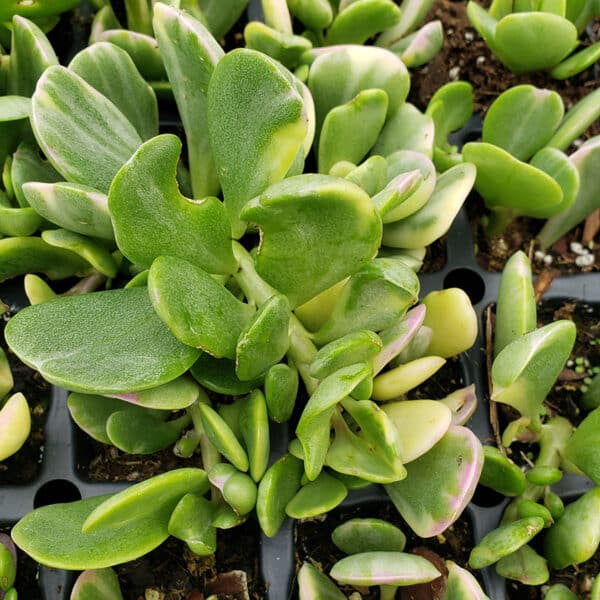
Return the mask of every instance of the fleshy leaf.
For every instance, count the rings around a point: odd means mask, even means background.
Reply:
[[[205,494],[209,487],[207,475],[204,470],[197,468],[179,468],[156,476],[131,486],[107,498],[90,512],[80,528],[83,533],[100,533],[115,527],[126,528],[128,524],[140,519],[149,517],[158,521],[166,528],[169,519],[164,520],[165,512],[169,515],[183,496],[187,493]]]
[[[574,25],[566,19],[554,14],[538,12],[522,12],[508,15],[499,21],[495,29],[494,52],[507,67],[516,74],[552,68],[556,65],[572,51],[577,41],[577,31]],[[550,39],[555,41],[550,47],[545,42]]]
[[[481,142],[469,142],[463,148],[463,159],[474,164],[478,170],[474,188],[482,196],[488,207],[499,207],[512,209],[518,214],[540,218],[544,218],[555,214],[555,209],[562,202],[563,196],[562,189],[554,179],[539,169],[518,160],[499,147]]]
[[[312,48],[311,42],[306,38],[301,36],[283,33],[272,28],[258,21],[250,21],[244,29],[244,38],[246,42],[246,47],[252,49],[262,52],[277,60],[288,68],[295,68],[301,60],[304,53]]]
[[[567,505],[563,515],[553,526],[549,528],[544,539],[544,553],[552,569],[559,569],[588,560],[596,551],[600,543],[600,487],[595,487],[587,492],[577,500]]]
[[[37,81],[47,67],[58,64],[58,59],[49,41],[40,28],[32,21],[17,14],[12,19],[12,34],[10,59],[8,63],[7,84],[7,91],[10,95],[15,94],[29,97],[33,94]],[[10,20],[10,16],[8,19],[0,18],[0,22]]]
[[[287,296],[292,309],[360,269],[374,256],[380,243],[381,221],[370,199],[363,190],[347,181],[329,176],[308,174],[289,178],[268,188],[264,193],[248,203],[242,211],[241,217],[257,224],[261,228],[262,238],[256,261],[256,270],[269,284]],[[322,261],[323,256],[329,257],[326,262]]]
[[[183,124],[187,143],[189,165],[193,192],[196,197],[218,194],[219,184],[207,133],[208,124],[207,115],[207,94],[209,81],[215,66],[224,54],[222,49],[203,24],[186,13],[159,2],[154,8],[154,29]]]
[[[450,409],[440,401],[426,400],[410,400],[383,404],[382,409],[397,429],[400,446],[400,456],[405,463],[409,463],[426,453],[445,436],[450,427],[452,416]]]
[[[260,379],[247,381],[242,381],[237,377],[235,369],[235,361],[228,359],[218,359],[206,353],[202,353],[191,369],[191,373],[196,380],[202,385],[213,392],[226,395],[237,395],[246,394],[262,384]]]
[[[546,560],[541,556],[526,543],[514,552],[501,558],[496,565],[496,572],[502,577],[512,580],[518,581],[526,585],[533,586],[541,585],[547,582],[549,578],[549,573]],[[546,595],[545,600],[550,596]]]
[[[143,144],[117,174],[110,188],[109,206],[119,247],[125,256],[135,263],[148,267],[157,256],[164,255],[185,259],[211,273],[230,273],[236,268],[231,245],[231,231],[223,205],[217,198],[209,197],[199,200],[191,200],[183,196],[179,191],[176,178],[176,168],[181,150],[181,141],[175,136],[166,134],[156,137]]]
[[[402,13],[400,20],[395,26],[382,33],[377,40],[377,45],[382,46],[388,46],[412,31],[418,27],[432,7],[435,0],[404,0],[401,7]]]
[[[202,392],[198,385],[189,376],[183,376],[156,387],[139,391],[127,393],[117,393],[110,396],[144,408],[164,410],[180,410],[188,407],[196,401]]]
[[[575,342],[576,330],[573,321],[561,320],[552,323],[520,337],[509,344],[495,358],[492,368],[492,400],[512,405],[524,416],[529,418],[535,423],[539,423],[540,413],[544,399],[552,387],[569,356]]]
[[[139,73],[127,52],[112,44],[105,42],[99,42],[78,53],[69,65],[69,69],[81,77],[114,104],[136,129],[143,141],[149,139],[158,134],[158,107],[155,93]]]
[[[493,530],[482,538],[482,539],[471,551],[468,565],[475,569],[481,569],[494,563],[517,550],[529,541],[543,529],[544,521],[539,517],[528,517],[504,524]]]
[[[159,256],[151,265],[148,280],[148,289],[152,303],[159,316],[167,325],[175,337],[185,344],[199,348],[218,358],[234,358],[237,340],[253,312],[252,307],[239,301],[226,289],[201,268],[185,260],[171,256]]]
[[[332,533],[332,540],[337,547],[347,554],[354,554],[373,551],[403,552],[406,544],[406,536],[399,528],[384,520],[373,518],[353,518],[336,527]]]
[[[268,467],[270,446],[269,425],[266,402],[264,395],[260,390],[254,390],[242,404],[239,420],[242,437],[248,454],[250,475],[255,482],[259,482]]]
[[[289,304],[284,295],[274,295],[262,305],[241,333],[236,345],[236,373],[241,380],[252,380],[264,375],[269,368],[279,362],[285,355],[289,346],[289,337],[288,333],[290,316]]]
[[[348,4],[336,16],[327,32],[326,41],[328,45],[341,44],[363,44],[376,34],[395,26],[401,18],[401,10],[390,0],[356,0]]]
[[[2,461],[16,453],[23,445],[29,436],[31,429],[31,416],[29,406],[25,397],[22,393],[16,393],[10,396],[0,409],[0,460]]]
[[[173,511],[169,520],[168,527],[169,534],[186,542],[191,551],[198,556],[208,556],[215,553],[217,545],[216,530],[212,523],[214,512],[214,506],[205,498],[198,494],[187,494],[181,498]]]
[[[344,558],[337,562],[331,570],[330,575],[340,583],[357,586],[386,585],[405,586],[432,581],[441,575],[431,562],[418,555],[399,552],[385,552],[381,551],[355,554]]]
[[[272,537],[277,533],[286,518],[285,507],[299,489],[302,472],[302,461],[288,454],[279,459],[266,471],[259,484],[258,489],[256,508],[257,517],[262,530],[267,536]]]
[[[87,570],[80,574],[74,584],[71,593],[70,600],[122,600],[123,598],[120,588],[118,577],[112,569],[108,568],[102,569],[93,569]]]
[[[214,465],[208,475],[211,484],[217,488],[221,493],[224,499],[231,507],[236,514],[242,516],[246,515],[252,511],[256,504],[257,492],[256,484],[248,474],[238,471],[235,467],[227,463],[221,462]]]
[[[84,522],[94,510],[112,497],[112,495],[95,497],[70,503],[62,503],[41,507],[31,512],[18,522],[12,531],[12,536],[16,544],[38,562],[51,567],[63,569],[81,570],[106,567],[125,562],[142,556],[159,546],[168,537],[167,524],[172,507],[164,506],[158,515],[151,513],[132,515],[134,518],[123,523],[116,529],[112,527],[103,527],[92,532],[84,533],[82,529]]]
[[[430,537],[442,532],[446,529],[460,516],[473,495],[483,466],[483,454],[481,443],[471,431],[463,427],[452,426],[441,440],[428,452],[416,460],[406,465],[407,479],[385,486],[386,490],[396,507],[412,529],[421,537]]]
[[[269,418],[274,421],[280,423],[289,420],[293,412],[297,396],[299,382],[298,371],[295,367],[284,363],[280,363],[273,366],[266,372],[264,383],[264,392]]]
[[[475,577],[467,570],[457,565],[451,561],[446,561],[446,565],[448,569],[448,576],[446,585],[446,589],[444,593],[443,600],[490,600],[484,593]]]
[[[6,339],[12,350],[27,364],[38,370],[48,381],[74,391],[97,393],[113,393],[130,392],[154,387],[175,379],[190,367],[198,355],[198,351],[177,341],[155,313],[145,288],[131,288],[56,299],[23,309],[11,319],[6,328]]]
[[[346,597],[329,578],[310,563],[304,562],[297,575],[299,596],[299,600],[345,600]]]
[[[424,65],[435,57],[441,50],[443,46],[444,34],[442,23],[440,20],[434,20],[426,24],[417,31],[393,44],[390,49],[399,54],[406,66],[410,68],[415,68]]]
[[[324,120],[320,135],[318,159],[320,173],[329,173],[330,169],[338,162],[344,160],[357,164],[362,160],[374,144],[383,126],[388,108],[388,98],[386,92],[380,89],[361,90],[355,98],[346,103],[331,109],[327,114]]]
[[[564,113],[564,108],[562,100],[558,93],[550,90],[537,88],[531,85],[518,85],[510,88],[501,94],[490,106],[483,123],[482,141],[500,147],[521,161],[527,161],[549,141],[562,120]]]
[[[348,492],[344,484],[339,480],[325,472],[321,472],[317,478],[303,486],[300,489],[287,504],[285,510],[287,515],[295,519],[307,518],[328,512],[340,504],[345,498]]]
[[[480,479],[479,484],[492,489],[505,496],[520,496],[525,490],[527,481],[523,472],[517,465],[494,446],[485,445],[483,448],[484,452],[484,464]]]
[[[0,282],[17,276],[32,273],[43,273],[51,279],[63,279],[78,274],[82,274],[90,269],[90,265],[73,252],[49,245],[39,237],[11,237],[0,240]]]
[[[518,251],[509,258],[503,270],[499,286],[496,313],[494,336],[494,356],[497,356],[502,349],[511,342],[536,328],[536,304],[533,285],[530,261],[523,251]]]
[[[383,244],[399,248],[419,248],[427,246],[445,234],[450,227],[454,219],[470,192],[475,181],[476,169],[469,161],[449,169],[437,178],[433,193],[427,202],[421,209],[402,220],[385,226],[383,234]]]
[[[358,363],[339,370],[323,380],[312,395],[306,405],[299,421],[296,432],[302,444],[305,458],[305,470],[309,479],[314,480],[321,470],[329,445],[330,420],[336,406],[342,399],[351,394],[355,387],[370,374],[370,367],[364,363]]]
[[[409,307],[417,301],[419,290],[419,282],[416,274],[401,261],[387,258],[376,258],[365,265],[357,272],[353,274],[342,289],[337,302],[329,318],[314,335],[314,340],[319,345],[332,341],[348,333],[361,329],[379,331],[392,325],[402,318]]]
[[[221,39],[237,21],[248,4],[248,0],[199,0],[198,4],[207,21],[209,29],[216,39]]]
[[[597,461],[600,456],[600,408],[596,408],[586,416],[584,420],[580,423],[562,451],[561,455],[572,463],[584,473],[598,485],[600,485],[600,463]]]
[[[86,186],[64,182],[52,183],[36,182],[25,183],[22,187],[24,196],[31,207],[40,215],[49,221],[66,229],[85,235],[110,240],[114,239],[114,232],[108,209],[108,196]]]
[[[296,86],[290,73],[272,59],[256,51],[245,49],[236,49],[221,59],[215,68],[208,89],[208,126],[218,177],[222,187],[227,211],[235,238],[240,238],[246,227],[240,221],[240,212],[248,200],[263,192],[268,186],[284,178],[303,144],[307,132],[308,118],[303,99]]]
[[[32,126],[39,144],[51,163],[69,182],[84,184],[106,193],[114,176],[141,144],[141,139],[133,126],[115,105],[72,71],[60,66],[52,66],[45,71],[38,82],[32,101]]]
[[[328,0],[287,0],[289,11],[309,29],[318,31],[324,29],[330,25],[333,19],[333,10],[331,5]]]

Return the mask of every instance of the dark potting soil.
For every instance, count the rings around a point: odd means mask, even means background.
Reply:
[[[207,557],[201,557],[192,553],[183,542],[171,537],[155,550],[136,560],[115,567],[122,589],[124,600],[144,600],[147,589],[155,591],[159,600],[202,600],[212,594],[217,594],[219,600],[261,600],[265,598],[265,586],[260,577],[259,564],[259,530],[256,521],[250,520],[242,525],[229,530],[219,530],[217,534],[218,546],[215,554]]]
[[[44,600],[38,584],[38,564],[21,550],[17,549],[17,573],[14,587],[15,587],[18,593],[18,597],[29,600]],[[11,527],[0,527],[0,533],[10,534]]]
[[[464,514],[449,528],[440,535],[427,539],[417,537],[402,518],[391,502],[382,501],[366,503],[356,506],[339,508],[321,517],[299,521],[294,525],[296,573],[304,562],[308,562],[327,575],[335,563],[346,556],[331,542],[331,534],[337,526],[353,518],[375,518],[382,519],[399,527],[407,537],[405,552],[417,553],[434,562],[439,569],[446,559],[452,560],[461,566],[466,567],[470,550],[474,544],[472,525],[468,515]],[[396,595],[402,600],[435,600],[442,597],[443,587],[438,579],[428,584],[406,588]],[[360,592],[362,600],[375,600],[380,597],[377,587],[365,587],[339,586],[346,596],[355,591]],[[297,599],[299,594],[295,584],[292,598]]]
[[[4,329],[8,321],[17,311],[16,307],[5,305],[6,310],[0,319],[0,344],[7,356],[14,381],[14,386],[9,394],[20,392],[24,394],[30,407],[31,419],[31,432],[25,443],[18,452],[0,463],[0,485],[24,484],[33,481],[38,474],[43,456],[44,431],[50,399],[51,391],[50,385],[35,371],[20,361],[7,347],[4,337]]]

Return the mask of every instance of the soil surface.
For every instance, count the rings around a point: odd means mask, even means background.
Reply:
[[[202,600],[212,594],[217,594],[219,600],[260,600],[265,598],[265,586],[260,577],[259,564],[259,529],[256,521],[251,520],[231,530],[219,530],[217,535],[218,545],[216,554],[206,557],[201,557],[192,553],[183,542],[171,537],[155,550],[141,558],[115,567],[120,582],[124,600],[142,600],[151,597],[161,600]],[[144,596],[150,591],[155,592],[156,596]]]
[[[407,537],[405,552],[412,552],[420,554],[431,560],[450,559],[465,568],[470,550],[474,544],[472,525],[468,515],[464,514],[450,527],[443,534],[427,539],[417,537],[399,514],[391,502],[382,501],[363,504],[359,506],[339,508],[321,517],[299,521],[295,525],[295,550],[296,572],[304,562],[309,562],[327,575],[335,563],[346,556],[331,542],[331,534],[337,526],[353,518],[375,518],[382,519],[399,527]],[[440,597],[439,580],[423,586],[413,586],[397,596],[403,600],[435,600]],[[360,592],[362,600],[375,600],[380,597],[377,587],[365,587],[339,586],[343,593],[347,596],[356,591]],[[297,585],[293,586],[292,599],[298,599]]]

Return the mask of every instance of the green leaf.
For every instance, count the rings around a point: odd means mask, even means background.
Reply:
[[[211,273],[231,273],[236,267],[231,245],[231,231],[225,210],[221,202],[215,197],[208,197],[201,200],[191,200],[183,196],[179,191],[176,178],[176,169],[181,149],[181,142],[176,136],[167,134],[156,137],[143,144],[117,174],[110,188],[108,201],[118,244],[124,255],[135,263],[148,267],[157,256],[164,255],[185,259]]]
[[[520,496],[525,490],[527,481],[523,472],[517,465],[498,449],[493,446],[486,445],[483,447],[484,455],[484,464],[480,479],[479,484],[492,489],[505,496]]]
[[[28,438],[31,430],[31,416],[29,406],[25,397],[22,393],[13,393],[0,409],[0,460],[4,460],[14,454],[21,448]]]
[[[155,313],[145,288],[132,288],[61,298],[26,308],[12,318],[6,328],[6,339],[12,350],[27,364],[38,370],[48,381],[74,391],[97,393],[113,393],[130,392],[154,387],[175,379],[189,368],[198,356],[198,351],[182,344],[174,338]]]
[[[469,566],[475,569],[481,569],[494,563],[517,550],[529,541],[543,529],[544,521],[539,517],[528,517],[504,524],[487,534],[471,551],[469,558]]]
[[[600,43],[596,42],[567,58],[557,65],[551,72],[551,76],[556,79],[561,80],[567,79],[581,72],[595,64],[600,58]]]
[[[254,390],[242,404],[239,420],[242,437],[248,454],[250,475],[255,482],[259,482],[267,468],[269,460],[270,444],[269,424],[265,397],[260,390]]]
[[[498,355],[501,350],[511,342],[536,328],[536,304],[530,262],[527,256],[522,251],[518,251],[509,258],[503,270],[499,285],[494,333],[494,358]]]
[[[84,533],[82,529],[84,522],[94,510],[113,497],[109,495],[95,497],[75,502],[44,506],[31,512],[18,522],[11,534],[16,544],[38,562],[54,568],[78,570],[107,567],[141,557],[160,545],[168,538],[167,524],[172,508],[163,506],[159,515],[146,513],[135,516],[118,527],[103,527],[92,532]]]
[[[579,172],[580,188],[574,203],[565,211],[549,219],[538,235],[538,239],[544,248],[549,246],[584,219],[589,214],[593,212],[600,204],[597,192],[598,180],[598,174],[600,167],[600,135],[589,140],[576,152],[571,155],[569,159]]]
[[[448,574],[445,593],[444,600],[490,600],[485,594],[481,588],[479,583],[469,571],[457,565],[454,562],[447,560],[446,565],[448,569]]]
[[[196,401],[203,392],[195,382],[188,376],[183,376],[153,388],[134,392],[113,394],[113,397],[144,408],[164,410],[180,410],[188,407]]]
[[[109,417],[116,412],[129,410],[130,419],[135,419],[138,414],[148,413],[147,410],[133,405],[122,400],[96,395],[89,394],[71,393],[67,399],[67,407],[72,418],[79,427],[94,439],[105,444],[111,444],[111,441],[106,431],[106,424]]]
[[[381,401],[386,401],[402,397],[409,391],[415,388],[423,383],[436,373],[446,362],[444,358],[437,356],[424,356],[384,372],[376,377],[373,382],[373,389],[372,396],[374,400]]]
[[[244,472],[248,470],[249,466],[248,455],[237,439],[234,433],[221,416],[206,403],[199,403],[198,406],[204,430],[208,438],[221,454],[239,470]]]
[[[362,329],[379,331],[397,322],[417,299],[419,291],[419,282],[415,273],[403,263],[394,259],[376,258],[352,275],[343,288],[336,304],[329,318],[314,335],[315,342],[320,345],[330,342],[348,333]]]
[[[128,524],[144,518],[150,518],[159,521],[166,528],[169,518],[166,514],[170,515],[181,498],[187,493],[205,494],[209,487],[207,475],[204,470],[197,468],[179,468],[156,476],[131,486],[120,492],[108,497],[91,511],[81,526],[81,531],[85,534],[105,531],[110,528],[127,528]]]
[[[334,48],[325,48],[323,53],[319,55],[311,66],[308,85],[314,98],[318,131],[330,109],[351,101],[360,91],[370,89],[383,89],[388,96],[388,117],[394,114],[406,99],[410,86],[410,79],[408,71],[399,57],[386,49],[367,46],[348,45]]]
[[[405,463],[410,463],[425,454],[439,442],[446,434],[451,426],[452,414],[449,408],[441,402],[432,400],[411,400],[386,403],[381,408],[395,426],[400,444],[400,456]]]
[[[314,480],[321,470],[329,445],[330,420],[337,404],[347,396],[351,394],[355,387],[370,374],[370,367],[364,363],[359,363],[339,370],[323,380],[309,399],[303,411],[296,429],[296,433],[302,444],[305,458],[305,470],[309,479]]]
[[[524,416],[529,418],[535,423],[539,423],[540,413],[544,399],[551,389],[570,354],[575,341],[576,327],[572,321],[560,320],[526,334],[507,345],[494,360],[492,368],[492,400],[508,404],[514,407]]]
[[[330,573],[331,577],[341,583],[356,586],[386,585],[405,586],[428,582],[440,577],[440,573],[431,562],[420,556],[401,552],[368,552],[356,554],[343,558],[334,565]]]
[[[340,11],[327,31],[326,39],[327,45],[342,44],[363,44],[376,34],[395,26],[400,20],[402,12],[391,0],[355,0]]]
[[[245,381],[255,379],[265,374],[268,369],[280,361],[285,355],[289,346],[289,336],[288,332],[291,313],[286,296],[276,295],[268,299],[254,315],[242,331],[238,339],[236,349],[236,372],[239,378]]]
[[[262,237],[256,261],[257,272],[268,283],[287,296],[292,309],[363,267],[375,254],[380,243],[381,221],[370,199],[365,192],[350,182],[329,176],[308,174],[289,178],[268,188],[264,193],[247,204],[241,217],[259,225]],[[327,256],[327,262],[322,261],[322,256]]]
[[[578,596],[574,593],[566,586],[563,584],[553,584],[548,590],[544,597],[544,600],[578,600]]]
[[[496,146],[484,143],[470,142],[463,147],[463,159],[474,164],[478,170],[474,188],[482,196],[488,207],[497,207],[513,209],[517,214],[539,218],[543,218],[553,215],[557,206],[561,204],[563,197],[562,188],[553,178],[537,168],[516,159],[507,152]]]
[[[58,64],[58,59],[49,41],[40,28],[33,22],[17,14],[13,18],[11,14],[6,18],[2,18],[2,8],[7,5],[3,2],[3,6],[0,10],[0,22],[12,20],[12,33],[10,58],[8,62],[7,85],[7,93],[30,97],[33,94],[37,81],[47,67]],[[23,2],[14,2],[21,5]],[[75,4],[74,0],[69,4]]]
[[[106,193],[114,176],[141,144],[141,139],[132,124],[110,101],[77,75],[62,66],[54,66],[47,69],[40,78],[32,99],[32,126],[39,144],[51,163],[69,182],[84,184]]]
[[[484,120],[482,135],[482,141],[500,147],[521,161],[527,161],[549,142],[564,116],[564,108],[562,100],[559,94],[550,90],[537,88],[531,85],[517,85],[503,92],[490,106]]]
[[[6,0],[0,9],[0,21],[9,21],[15,14],[23,17],[43,19],[41,18],[57,15],[68,10],[77,4],[76,0],[39,0],[31,4],[22,2],[22,0]]]
[[[98,42],[107,42],[119,47],[127,53],[134,63],[141,76],[146,80],[152,82],[166,80],[166,72],[156,40],[149,35],[139,32],[121,29],[115,30],[107,30],[101,33],[98,37]]]
[[[69,250],[78,255],[85,260],[96,270],[107,277],[112,278],[116,276],[118,270],[118,266],[114,258],[105,246],[83,235],[63,229],[44,230],[41,235],[43,241],[51,246],[64,249]]]
[[[93,569],[87,570],[80,574],[74,584],[71,593],[70,600],[124,600],[120,588],[118,577],[112,569],[108,568],[102,569]]]
[[[309,40],[302,36],[283,33],[264,24],[258,21],[251,21],[246,26],[244,30],[244,38],[246,42],[246,47],[252,49],[262,52],[277,60],[290,69],[296,67],[300,62],[303,54],[312,48],[312,44]]]
[[[181,499],[173,511],[169,520],[168,527],[169,534],[186,542],[191,551],[198,556],[209,556],[215,553],[217,547],[216,530],[212,523],[214,512],[214,506],[205,498],[198,494],[186,494]]]
[[[346,497],[348,490],[342,482],[325,472],[321,472],[319,476],[302,487],[287,504],[285,510],[287,515],[295,519],[307,518],[328,512],[340,504]]]
[[[284,363],[280,363],[271,367],[267,372],[265,376],[264,387],[264,392],[269,418],[274,421],[279,423],[284,422],[290,419],[295,405],[299,385],[298,370],[294,367]]]
[[[240,516],[244,516],[251,512],[255,506],[257,495],[257,488],[255,483],[250,476],[239,471],[230,464],[221,462],[214,465],[208,474],[211,484],[217,488],[221,493],[225,502],[230,505],[234,512]]]
[[[405,102],[399,108],[386,122],[370,154],[386,156],[400,150],[408,150],[417,152],[431,158],[433,154],[434,128],[434,122],[430,116],[422,113],[412,104]]]
[[[209,134],[218,176],[223,190],[225,204],[231,223],[234,237],[239,239],[246,227],[240,221],[240,212],[248,200],[263,192],[268,186],[284,178],[303,144],[307,132],[308,117],[304,102],[290,73],[272,59],[256,51],[245,49],[236,49],[221,59],[215,68],[208,89],[208,116]]]
[[[18,95],[6,95],[1,97],[0,98],[0,122],[6,122],[17,121],[29,118],[31,113],[31,98]]]
[[[327,113],[322,126],[319,144],[318,160],[320,173],[328,173],[335,163],[343,160],[356,163],[362,160],[374,144],[383,126],[388,108],[388,98],[386,92],[380,89],[361,90],[351,101],[333,108]]]
[[[403,0],[401,7],[402,13],[400,20],[395,26],[382,33],[377,40],[377,45],[382,46],[388,46],[405,35],[418,27],[432,7],[435,0]]]
[[[235,363],[233,360],[216,358],[206,353],[202,353],[191,369],[191,373],[196,380],[204,387],[214,392],[225,395],[239,395],[246,394],[263,383],[260,379],[248,381],[242,381],[237,377],[235,369]]]
[[[0,240],[0,282],[17,276],[32,273],[43,273],[51,279],[63,279],[78,274],[84,274],[89,268],[89,263],[83,260],[76,254],[68,250],[51,246],[38,237],[13,237]]]
[[[571,565],[582,563],[592,557],[600,543],[600,487],[595,487],[584,494],[577,500],[567,505],[563,515],[546,533],[544,540],[544,554],[553,569],[561,569]]]
[[[306,561],[298,572],[297,576],[300,600],[345,600],[346,597],[329,578],[315,567]]]
[[[577,427],[575,431],[568,441],[565,447],[561,452],[562,456],[572,463],[584,473],[598,485],[600,484],[600,463],[598,459],[600,456],[600,409],[597,408],[588,414],[582,422]]]
[[[429,245],[446,233],[471,190],[475,181],[476,169],[469,161],[449,169],[438,177],[432,195],[424,206],[403,220],[385,225],[383,233],[383,244],[399,248],[421,248]]]
[[[108,208],[108,197],[92,188],[77,184],[70,184],[65,182],[45,183],[36,181],[23,184],[22,189],[27,202],[41,217],[65,229],[89,236],[110,240],[114,240],[114,232]]]
[[[151,265],[148,280],[148,289],[154,308],[176,338],[185,344],[199,348],[218,358],[234,358],[237,341],[244,327],[249,321],[254,310],[250,306],[239,301],[228,290],[202,269],[181,258],[170,256],[159,256]]]
[[[452,426],[441,440],[427,453],[406,465],[407,473],[406,479],[384,487],[396,507],[412,529],[421,537],[430,537],[442,532],[446,529],[460,516],[473,495],[483,466],[483,454],[481,444],[474,434],[466,428]]]
[[[414,68],[422,66],[433,59],[442,50],[444,39],[443,23],[439,20],[434,20],[426,24],[417,31],[393,44],[390,49],[398,54],[408,68]]]
[[[155,94],[151,87],[147,84],[139,73],[129,55],[119,47],[105,42],[98,42],[78,53],[70,63],[68,68],[82,78],[113,103],[135,128],[142,140],[146,140],[158,134],[158,107]]]
[[[184,428],[190,424],[190,418],[187,414],[171,421],[163,421],[143,410],[132,415],[131,409],[127,409],[111,413],[106,422],[106,433],[112,445],[125,452],[132,454],[152,454],[173,445],[181,435]]]
[[[221,39],[237,21],[242,14],[248,3],[248,0],[199,0],[198,4],[208,23],[209,29],[216,39]]]
[[[21,236],[25,237],[33,234],[39,227],[42,221],[40,215],[32,208],[16,208],[0,206],[0,233],[7,236]]]
[[[219,186],[207,132],[208,125],[207,112],[207,97],[208,85],[215,66],[224,54],[222,49],[206,28],[200,22],[184,12],[159,2],[154,8],[154,29],[181,118],[186,136],[189,166],[194,195],[199,198],[218,194]]]
[[[402,552],[406,544],[406,537],[402,531],[394,525],[381,519],[371,518],[353,518],[336,527],[332,533],[332,541],[338,548],[347,554],[354,554],[373,551]]]
[[[258,488],[256,507],[257,517],[262,530],[269,537],[273,537],[278,531],[286,518],[285,507],[299,489],[302,473],[302,462],[287,453],[275,462],[265,473],[260,482]]]

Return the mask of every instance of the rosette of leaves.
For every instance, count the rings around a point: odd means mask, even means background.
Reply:
[[[504,92],[492,103],[484,120],[481,142],[468,142],[462,149],[462,158],[477,166],[477,178],[474,186],[491,212],[487,227],[489,234],[500,233],[515,217],[524,216],[550,220],[540,236],[545,247],[550,243],[596,208],[597,203],[591,200],[591,191],[596,185],[597,170],[593,166],[598,162],[596,139],[589,140],[587,147],[568,156],[564,152],[577,136],[584,132],[599,114],[598,90],[592,92],[577,103],[565,114],[562,101],[558,93],[528,85],[518,85]]]
[[[600,43],[596,42],[574,53],[580,43],[578,38],[598,13],[597,3],[590,1],[549,1],[517,0],[513,1],[495,0],[487,11],[474,1],[468,2],[467,13],[471,23],[483,38],[493,53],[513,72],[518,74],[541,70],[548,70],[553,78],[566,79],[584,70],[596,62],[600,56]],[[554,40],[551,45],[546,42],[550,39]]]
[[[443,29],[440,21],[433,21],[420,28],[420,24],[433,4],[431,0],[404,0],[399,6],[391,0],[343,0],[338,3],[331,3],[327,0],[262,0],[263,21],[252,21],[246,25],[244,32],[246,46],[263,52],[277,59],[290,68],[296,68],[299,77],[305,78],[309,64],[320,54],[328,52],[331,48],[346,45],[360,45],[377,35],[376,44],[390,50],[402,59],[403,63],[409,68],[421,66],[433,58],[441,49],[443,42]],[[306,29],[294,32],[294,22]]]
[[[214,553],[217,529],[240,524],[255,509],[265,534],[274,535],[286,517],[324,512],[339,503],[350,487],[382,482],[413,528],[432,536],[454,522],[472,495],[482,464],[481,445],[464,426],[476,403],[471,387],[438,401],[407,402],[406,394],[437,371],[447,358],[467,349],[475,340],[477,319],[465,293],[454,289],[431,294],[415,309],[419,288],[416,273],[426,245],[445,233],[476,178],[473,165],[459,164],[438,177],[427,153],[395,147],[355,165],[336,157],[333,172],[302,173],[318,119],[373,85],[356,74],[346,100],[325,85],[332,55],[326,54],[311,90],[271,57],[245,48],[223,55],[207,28],[187,13],[157,2],[153,25],[186,130],[192,190],[181,172],[181,141],[173,135],[157,135],[156,97],[127,53],[109,42],[97,42],[74,57],[68,68],[52,64],[41,73],[31,100],[31,128],[45,161],[34,144],[19,146],[11,159],[12,196],[24,204],[7,209],[33,211],[40,220],[29,233],[0,240],[2,279],[24,274],[31,304],[8,322],[5,336],[13,352],[52,383],[71,391],[67,405],[75,421],[94,438],[129,452],[149,453],[173,445],[182,456],[201,453],[203,468],[183,468],[155,477],[116,495],[45,507],[28,514],[14,529],[15,541],[41,563],[69,569],[101,569],[144,554],[174,534],[198,554]],[[269,468],[269,421],[288,421],[297,401],[299,378],[309,394],[290,453]],[[405,108],[406,72],[400,60],[386,50],[371,49],[391,56],[389,72],[374,76],[377,102],[389,97],[397,113]],[[35,272],[54,277],[86,275],[68,294],[57,296]],[[347,473],[348,454],[357,459],[355,471]],[[187,77],[201,79],[206,85],[194,88]],[[206,391],[229,398],[215,403]],[[245,232],[260,230],[260,244]],[[344,48],[341,61],[357,59]],[[381,252],[382,240],[397,250]],[[64,544],[55,549],[58,527]]]

